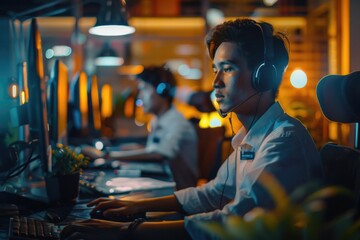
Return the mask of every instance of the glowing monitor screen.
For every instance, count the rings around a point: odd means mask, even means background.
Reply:
[[[51,70],[50,77],[48,82],[47,95],[48,118],[49,124],[50,138],[50,142],[53,148],[58,143],[67,144],[67,139],[68,105],[68,69],[65,64],[61,61],[57,59],[54,64]]]
[[[101,128],[101,124],[100,103],[100,98],[99,94],[100,94],[99,90],[98,81],[96,75],[93,75],[90,79],[89,83],[88,84],[88,99],[89,105],[88,103],[89,109],[89,125],[91,129],[91,131],[99,131]]]

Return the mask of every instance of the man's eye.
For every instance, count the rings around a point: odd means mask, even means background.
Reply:
[[[224,72],[231,72],[233,70],[232,67],[224,67]]]

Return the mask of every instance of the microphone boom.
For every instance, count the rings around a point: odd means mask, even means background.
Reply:
[[[255,92],[255,93],[251,95],[244,100],[238,104],[234,106],[234,107],[227,111],[222,111],[220,107],[218,110],[218,114],[223,118],[227,117],[228,113],[233,112],[233,111],[241,106],[253,97],[258,94],[259,94],[259,92]]]

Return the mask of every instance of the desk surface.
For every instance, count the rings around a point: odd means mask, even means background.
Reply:
[[[63,220],[59,223],[66,225],[75,220],[88,219],[90,218],[90,214],[91,208],[86,207],[86,203],[95,198],[88,195],[83,195],[81,190],[79,196],[75,203],[64,205],[49,205],[42,209],[40,208],[33,208],[30,206],[26,206],[28,211],[21,211],[19,214],[41,220],[49,220],[49,215],[58,215]],[[156,187],[144,189],[146,190],[137,189],[133,191],[124,191],[124,193],[114,194],[112,196],[119,198],[130,200],[164,196],[174,193],[175,188],[175,184],[171,184],[172,182],[171,176],[166,177],[162,176],[159,176],[159,180],[165,180],[169,183],[167,186],[160,188]],[[100,185],[101,184],[105,184],[110,179],[119,177],[118,173],[114,172],[114,170],[88,170],[84,172],[84,176],[94,175],[102,178]],[[45,187],[43,182],[33,182],[30,191],[35,195],[46,198],[46,194]],[[8,229],[8,222],[11,215],[0,217],[0,239],[7,239]],[[132,180],[139,179],[140,182],[142,178],[136,178]],[[18,206],[21,208],[25,206]],[[0,205],[2,200],[0,199]]]

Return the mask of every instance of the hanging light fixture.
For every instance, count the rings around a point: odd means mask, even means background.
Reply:
[[[130,26],[129,26],[126,15],[125,9],[125,5],[126,5],[124,0],[107,0],[102,7],[98,16],[95,26],[89,29],[89,33],[94,35],[103,36],[119,36],[131,34],[135,32],[135,28]]]
[[[120,66],[124,63],[124,59],[118,56],[118,55],[115,50],[111,47],[109,42],[105,42],[103,47],[100,53],[95,60],[95,65],[98,66]]]

